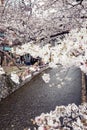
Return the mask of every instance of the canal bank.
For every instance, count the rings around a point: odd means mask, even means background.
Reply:
[[[38,70],[34,71],[31,71],[30,73],[29,68],[30,67],[25,67],[20,70],[21,71],[18,70],[14,71],[15,69],[14,68],[11,70],[10,69],[11,68],[6,68],[8,69],[4,68],[10,73],[7,73],[7,72],[1,75],[0,76],[0,101],[8,96],[20,88],[25,84],[31,80],[33,78],[35,77],[33,76],[36,76],[42,72],[49,68],[48,64],[47,66],[42,67],[42,68],[37,71]],[[23,74],[23,81],[20,77],[20,75]],[[29,75],[27,72],[27,71],[29,71]],[[13,72],[9,72],[9,70],[11,71],[12,71]],[[13,79],[12,77],[13,75]]]
[[[33,118],[34,120],[34,117],[40,115],[42,112],[47,113],[45,112],[50,112],[50,110],[54,110],[56,106],[61,105],[65,105],[65,106],[71,103],[75,103],[77,105],[81,104],[81,94],[82,84],[81,77],[82,77],[80,69],[76,68],[73,68],[63,69],[62,66],[58,66],[58,68],[53,69],[49,69],[44,72],[50,74],[50,79],[49,83],[45,83],[42,79],[42,75],[45,73],[43,72],[39,75],[34,77],[32,80],[15,92],[2,101],[0,103],[0,129],[3,130],[24,130],[24,128],[28,128],[31,127],[32,129],[31,119]]]
[[[86,73],[85,75],[82,71],[82,103],[83,103],[87,102],[87,80]]]

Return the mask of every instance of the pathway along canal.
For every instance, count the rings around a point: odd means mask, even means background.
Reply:
[[[74,103],[78,105],[81,103],[81,73],[80,69],[76,68],[70,68],[65,71],[66,70],[63,70],[61,66],[57,66],[59,67],[55,69],[49,69],[39,75],[35,77],[28,83],[18,90],[12,94],[7,98],[0,102],[0,130],[24,130],[24,128],[26,128],[31,127],[31,123],[30,119],[41,114],[43,112],[50,112],[50,110],[54,110],[57,105],[67,105],[70,103]],[[42,79],[42,77],[41,77],[43,73],[49,73],[51,78],[50,82],[49,83],[45,83]]]

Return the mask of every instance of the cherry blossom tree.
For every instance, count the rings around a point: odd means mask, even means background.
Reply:
[[[41,41],[48,42],[52,39],[56,39],[56,37],[60,35],[62,32],[66,33],[73,28],[79,27],[79,28],[83,26],[82,24],[86,19],[86,11],[87,7],[86,4],[86,0],[42,0],[44,1],[40,0],[13,0],[15,1],[9,0],[4,0],[4,3],[2,7],[1,8],[0,15],[1,13],[1,20],[0,25],[6,27],[8,33],[9,31],[11,35],[13,34],[14,36],[11,37],[8,35],[11,40],[15,38],[13,37],[19,38],[23,43],[25,42],[32,41],[30,40],[41,42]]]

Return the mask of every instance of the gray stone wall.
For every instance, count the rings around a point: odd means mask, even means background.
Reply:
[[[7,86],[6,80],[6,76],[4,75],[0,75],[0,101],[3,97],[4,99],[9,93],[9,88]]]
[[[1,100],[2,99],[6,97],[12,93],[13,92],[21,86],[19,86],[13,83],[11,79],[10,80],[10,76],[6,75],[0,75],[0,102]]]

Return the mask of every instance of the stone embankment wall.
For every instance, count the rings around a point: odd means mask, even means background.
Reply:
[[[5,75],[7,74],[0,75],[0,102],[1,100],[1,99],[5,98],[12,93],[21,87],[26,83],[30,81],[33,77],[37,75],[43,71],[49,68],[48,66],[44,68],[43,68],[40,70],[31,74],[32,75],[24,80],[25,81],[20,82],[20,84],[18,84],[14,83],[11,79],[11,75]]]
[[[19,86],[15,84],[11,81],[10,76],[3,74],[5,75],[0,75],[0,102],[1,100],[2,99],[6,97],[17,89],[19,88]]]
[[[8,94],[8,89],[6,83],[6,76],[4,75],[0,75],[0,101],[1,99],[1,98],[5,98]]]
[[[82,71],[82,103],[87,102],[87,91],[86,87],[87,85],[86,76]]]

